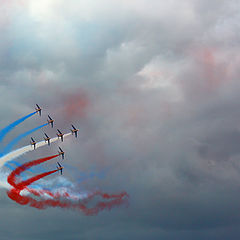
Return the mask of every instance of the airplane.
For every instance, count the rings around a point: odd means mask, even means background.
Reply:
[[[53,129],[53,124],[54,120],[48,115],[49,120],[48,118],[47,120],[49,125],[50,123]]]
[[[35,150],[36,148],[36,141],[34,141],[34,140],[31,136],[31,140],[30,143],[34,148]]]
[[[61,154],[63,160],[64,158],[64,152],[59,146],[59,150],[61,151],[58,151],[60,157]]]
[[[57,168],[58,172],[60,170],[62,176],[62,171],[64,167],[61,166],[59,162],[56,163],[58,164]]]
[[[75,134],[76,139],[77,137],[77,133],[79,130],[80,129],[76,129],[73,125],[71,125],[73,129],[70,129],[72,133],[72,135]]]
[[[45,142],[48,142],[49,147],[50,145],[50,139],[52,138],[48,137],[49,136],[45,133],[44,133],[46,137],[47,138],[44,137]]]
[[[40,105],[36,104],[36,109],[35,107],[36,112],[38,112],[41,117],[41,111],[42,109],[38,106]]]
[[[62,138],[61,139],[63,143],[63,135],[65,134],[61,133],[62,132],[58,129],[57,128],[58,133],[57,134],[58,138]]]

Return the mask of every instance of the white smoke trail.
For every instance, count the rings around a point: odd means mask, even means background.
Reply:
[[[28,145],[21,148],[15,150],[5,155],[0,158],[0,168],[7,162],[19,157],[20,156],[27,153],[27,152],[32,151],[34,150],[33,146],[29,145]],[[1,171],[0,169],[0,177],[1,179],[0,184],[0,188],[4,188],[10,190],[12,187],[8,184],[7,179],[9,172],[7,171]],[[43,146],[47,145],[48,143],[44,141],[42,141],[37,143],[36,144],[36,149]],[[51,143],[56,142],[58,139],[58,137],[56,137],[51,139]],[[62,188],[57,187],[54,192],[61,192],[62,190]],[[72,134],[70,133],[66,133],[68,134],[64,134],[64,137],[70,136]],[[43,180],[42,180],[39,182],[45,183],[47,183]],[[59,181],[63,179],[58,179]],[[66,180],[65,178],[65,182],[66,184]],[[48,184],[49,186],[49,181]]]
[[[79,200],[87,198],[89,194],[87,191],[83,191],[79,193],[75,193],[70,190],[66,187],[66,185],[70,186],[74,189],[73,183],[62,177],[60,177],[56,179],[51,181],[42,179],[40,180],[39,181],[43,187],[51,187],[51,190],[53,194],[58,194],[63,195],[68,192],[68,196],[64,197],[71,200]],[[10,161],[22,155],[34,150],[33,146],[29,145],[28,145],[21,148],[15,150],[5,155],[0,158],[0,188],[4,188],[4,189],[8,190],[12,189],[12,186],[8,183],[7,178],[9,174],[9,171],[3,171],[2,166],[9,161]],[[44,141],[43,141],[36,143],[36,149],[43,146],[47,145],[48,143]],[[52,197],[47,194],[42,194],[43,197],[48,199],[52,199],[54,197]],[[23,190],[21,195],[26,195],[30,194],[27,190]],[[55,142],[60,138],[56,137],[51,139],[51,143]],[[71,133],[66,133],[68,134],[64,134],[64,137],[67,137],[71,135]],[[59,185],[63,185],[63,181],[65,186],[61,186],[61,188]],[[58,185],[55,188],[54,185]]]
[[[29,145],[28,145],[21,148],[15,150],[5,155],[0,158],[0,168],[7,162],[12,160],[26,153],[34,150],[33,146]],[[42,141],[37,143],[36,144],[36,149],[43,146],[47,145],[48,143],[44,141]],[[58,137],[56,137],[51,139],[51,143],[52,143],[58,140]],[[70,136],[72,134],[70,133],[66,133],[68,134],[64,134],[64,137]]]
[[[0,171],[0,179],[1,177],[0,184],[0,188],[3,188],[9,190],[12,188],[8,182],[7,183],[7,178],[9,174],[9,172],[6,172]]]

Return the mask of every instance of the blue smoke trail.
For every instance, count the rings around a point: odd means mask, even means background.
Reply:
[[[4,149],[2,153],[0,153],[0,156],[4,155],[11,151],[14,146],[15,145],[23,138],[36,131],[43,127],[48,125],[48,123],[41,125],[26,132],[20,135],[10,142]]]
[[[0,141],[4,140],[3,139],[9,131],[10,131],[16,126],[24,121],[28,118],[35,114],[36,112],[35,110],[35,112],[28,114],[28,115],[21,118],[12,123],[1,130],[0,131]]]

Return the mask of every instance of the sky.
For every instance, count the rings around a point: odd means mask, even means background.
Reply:
[[[129,194],[129,204],[101,212],[96,216],[85,216],[80,212],[69,209],[49,208],[41,210],[19,205],[7,197],[6,189],[0,189],[0,204],[2,220],[0,224],[0,239],[34,240],[117,239],[157,239],[234,240],[240,237],[240,112],[239,108],[240,74],[240,46],[239,42],[240,17],[239,13],[240,1],[236,0],[170,0],[166,1],[146,0],[119,1],[115,0],[73,0],[69,1],[57,0],[0,0],[0,92],[1,128],[33,111],[37,102],[43,109],[42,117],[34,116],[28,119],[8,135],[0,145],[5,144],[23,132],[45,123],[48,113],[56,120],[55,126],[67,133],[73,123],[79,130],[79,139],[69,138],[59,145],[66,151],[64,178],[78,184],[79,191],[97,189],[110,193],[125,191]],[[18,159],[22,163],[56,153],[58,144],[36,150]],[[47,132],[51,137],[56,135],[55,128],[46,127],[31,135],[38,141],[43,140],[43,133]],[[55,162],[44,164],[43,169],[52,170]],[[27,136],[16,147],[30,144]],[[60,178],[56,175],[46,177],[50,182]],[[89,173],[91,178],[82,180]]]

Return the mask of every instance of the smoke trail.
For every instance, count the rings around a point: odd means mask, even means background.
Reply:
[[[6,163],[5,164],[4,166],[8,168],[13,171],[13,170],[22,165],[23,164],[16,161],[12,160]],[[27,171],[30,173],[36,173],[40,171],[45,171],[46,169],[42,167],[41,167],[37,169],[32,170],[34,169],[28,169]],[[25,176],[27,176],[26,174]]]
[[[43,127],[48,125],[48,123],[41,125],[26,132],[20,135],[13,140],[6,146],[1,154],[1,155],[5,155],[7,153],[11,151],[11,150],[14,146],[15,145],[23,138],[36,131]]]
[[[11,169],[12,170],[16,169],[14,168],[16,167],[13,167],[9,164],[13,164],[17,166],[18,167],[22,165],[23,164],[16,162],[18,161],[11,160],[11,161],[5,164],[5,166]],[[28,169],[28,171],[33,173],[35,172],[31,169]]]
[[[35,176],[25,181],[20,182],[19,184],[16,184],[15,174],[9,175],[8,179],[8,183],[15,187],[9,191],[8,192],[8,196],[13,200],[19,203],[24,205],[28,203],[31,199],[35,201],[37,201],[29,197],[25,196],[21,196],[20,193],[22,190],[32,183],[44,177],[54,173],[58,171],[59,170],[55,170],[47,172]],[[35,195],[37,195],[37,191],[32,189],[32,193],[34,191],[35,193]],[[20,166],[19,168],[21,168]]]
[[[59,198],[64,197],[64,195],[60,195],[57,197],[49,192],[49,196],[53,196],[55,198],[53,199],[49,199],[37,200],[33,198],[28,196],[24,196],[20,195],[20,194],[22,190],[14,188],[7,192],[9,198],[22,205],[28,205],[35,208],[40,209],[45,209],[48,207],[57,207],[73,209],[80,210],[86,215],[88,216],[93,215],[97,215],[99,212],[105,210],[103,209],[111,210],[114,206],[118,206],[124,203],[127,204],[127,200],[128,196],[126,193],[122,193],[118,195],[114,195],[113,199],[109,201],[102,202],[102,201],[98,202],[94,207],[88,208],[85,203],[78,202],[74,203],[72,201],[62,200]],[[31,192],[36,196],[42,197],[42,192],[37,191],[35,190],[31,190]],[[106,195],[103,192],[102,196]],[[68,196],[66,192],[65,196]]]
[[[13,187],[17,188],[16,181],[16,176],[18,176],[23,172],[32,167],[38,165],[42,163],[50,160],[59,156],[57,153],[56,155],[50,156],[43,158],[31,161],[24,164],[18,167],[14,170],[11,173],[8,177],[8,183],[12,185]],[[26,185],[26,186],[30,184],[30,183]]]
[[[8,196],[13,200],[22,205],[28,205],[32,207],[40,209],[44,209],[48,207],[56,207],[76,209],[80,210],[86,215],[96,215],[100,211],[105,209],[110,210],[115,206],[117,206],[127,202],[128,195],[125,191],[119,194],[112,194],[112,195],[98,191],[87,196],[83,204],[78,201],[75,203],[72,201],[75,200],[68,192],[58,193],[54,194],[47,190],[41,190],[29,189],[28,186],[34,182],[42,178],[58,171],[58,170],[49,171],[35,176],[27,180],[23,181],[19,183],[16,183],[16,177],[29,168],[35,166],[51,159],[59,155],[54,155],[49,157],[38,159],[24,164],[13,171],[8,177],[8,183],[14,187],[14,188],[7,192]],[[105,202],[98,202],[95,207],[89,208],[86,205],[87,202],[97,195],[109,201]],[[25,189],[36,196],[43,197],[44,193],[54,199],[43,199],[37,200],[31,197],[27,196],[23,196],[19,193]],[[70,198],[70,201],[67,199]]]
[[[28,115],[21,118],[12,123],[1,130],[0,131],[0,141],[4,140],[3,139],[9,131],[10,131],[15,127],[24,121],[28,118],[32,116],[37,112],[35,110],[35,112],[28,114]]]
[[[34,148],[30,145],[28,145],[21,148],[15,150],[1,157],[0,158],[0,168],[7,162],[19,157],[20,156],[26,153],[34,150]],[[47,145],[48,143],[44,141],[43,141],[36,143],[36,149],[43,146]],[[52,143],[58,140],[58,137],[56,137],[51,139],[51,143]],[[70,136],[72,134],[70,133],[66,133],[68,134],[64,134],[64,137]]]
[[[14,171],[15,169],[16,168],[12,166],[8,163],[7,162],[5,166],[9,168],[10,170]],[[24,174],[21,176],[26,179],[28,177],[26,176],[28,175]],[[21,164],[18,164],[19,167]],[[31,170],[30,169],[30,171],[31,171]]]
[[[33,178],[30,178],[17,184],[15,187],[16,188],[20,190],[22,190],[27,186],[40,179],[54,173],[58,171],[59,170],[53,170],[51,171],[42,173],[32,177]],[[10,184],[10,181],[9,182]]]

